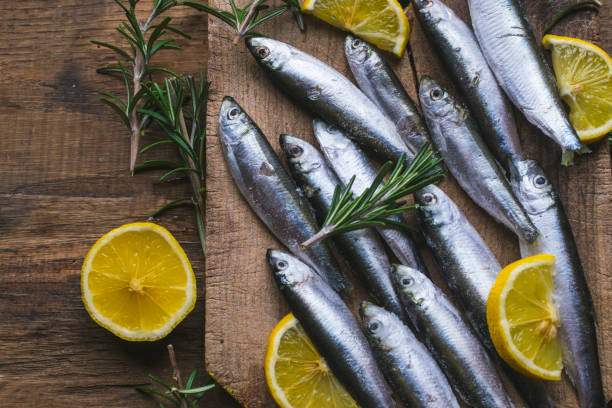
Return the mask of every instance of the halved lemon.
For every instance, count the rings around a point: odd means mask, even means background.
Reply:
[[[408,41],[410,30],[409,22],[401,6],[397,0],[306,0],[302,6],[302,12],[310,14],[334,26],[351,32],[382,49],[401,57]]]
[[[88,312],[94,321],[122,339],[130,341],[152,341],[165,337],[193,309],[196,299],[196,279],[186,254],[171,234],[164,227],[151,223],[134,223],[124,225],[111,231],[99,239],[92,247],[84,260],[81,276],[82,299]]]
[[[570,107],[570,121],[575,129],[581,141],[585,143],[591,143],[599,140],[612,130],[612,60],[608,54],[600,48],[588,42],[574,38],[551,35],[546,35],[543,39],[543,46],[552,51],[552,61],[558,87],[562,98]]]
[[[528,376],[549,380],[560,380],[562,367],[561,345],[558,336],[560,322],[558,312],[554,302],[554,283],[553,283],[555,259],[552,255],[542,254],[522,259],[507,266],[499,274],[489,295],[487,303],[487,320],[490,334],[496,349],[502,358],[514,369]]]
[[[300,324],[292,314],[288,314],[277,325],[269,336],[265,358],[265,370],[266,380],[271,394],[280,408],[304,408],[308,407],[327,408],[359,408],[356,403],[331,372],[325,361],[316,350]]]

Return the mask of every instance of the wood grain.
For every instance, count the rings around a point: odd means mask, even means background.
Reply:
[[[208,368],[220,382],[232,390],[237,399],[252,408],[274,406],[267,392],[263,375],[264,350],[268,333],[288,310],[265,263],[265,249],[280,246],[250,209],[235,187],[224,162],[217,136],[217,114],[223,95],[232,95],[260,126],[278,152],[278,134],[285,132],[312,140],[311,117],[300,109],[285,95],[279,92],[256,64],[244,46],[230,46],[231,32],[212,18],[209,22],[209,77],[213,82],[213,95],[209,110],[208,181],[208,253],[206,275],[207,294],[206,305],[206,359]],[[522,119],[520,125],[522,140],[529,157],[539,160],[559,190],[573,227],[595,301],[599,322],[600,353],[607,395],[612,391],[612,355],[609,350],[612,325],[606,318],[611,299],[609,265],[612,260],[612,227],[609,215],[612,208],[612,186],[608,143],[598,143],[593,154],[579,158],[574,168],[562,169],[558,166],[560,155],[550,142]],[[314,55],[350,77],[342,48],[343,34],[312,19],[307,18],[307,31],[301,35],[288,15],[266,27],[266,34],[283,40]],[[503,265],[519,258],[518,246],[513,236],[484,214],[457,186],[449,176],[443,184],[444,188],[458,203],[486,240]],[[450,83],[412,15],[413,32],[410,43],[417,75],[428,73],[446,85]],[[597,41],[599,28],[596,18],[591,13],[581,13],[557,26],[557,32]],[[411,96],[416,97],[416,84],[409,58],[405,57],[395,67]],[[566,381],[563,385],[553,387],[559,407],[576,407],[575,396]],[[537,21],[538,34],[543,22],[549,19],[544,2],[527,2],[530,19]],[[465,0],[449,0],[448,4],[465,18],[468,14]],[[220,8],[226,3],[222,0],[214,0],[210,3]]]
[[[80,298],[80,270],[83,258],[96,239],[111,229],[127,222],[144,221],[151,212],[170,199],[185,195],[186,187],[182,182],[157,183],[157,172],[130,177],[128,171],[129,140],[126,131],[116,115],[98,100],[98,91],[123,92],[121,81],[94,73],[96,67],[116,60],[113,54],[90,43],[91,39],[120,42],[120,36],[113,29],[124,17],[113,0],[38,0],[26,1],[9,0],[0,2],[0,38],[0,121],[5,126],[0,142],[0,347],[0,407],[157,407],[152,399],[135,391],[133,385],[148,383],[147,374],[152,373],[171,381],[171,369],[165,347],[170,342],[175,345],[179,366],[188,373],[197,366],[203,374],[195,381],[202,383],[207,380],[203,365],[204,343],[203,260],[191,209],[178,207],[160,220],[179,240],[189,255],[198,279],[199,291],[196,309],[167,339],[150,344],[133,344],[122,341],[94,323],[87,314]],[[160,53],[157,62],[184,73],[193,73],[206,68],[207,48],[207,18],[191,9],[181,8],[169,12],[177,17],[176,24],[193,36],[191,41],[179,41],[185,48],[178,61],[174,52]],[[210,406],[231,407],[236,405],[219,388],[209,396]],[[152,1],[143,1],[142,10],[150,9]],[[159,151],[162,156],[173,153]]]

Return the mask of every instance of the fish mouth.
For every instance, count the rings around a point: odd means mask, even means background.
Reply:
[[[368,301],[362,301],[360,305],[359,312],[360,315],[363,320],[367,323],[367,321],[370,316],[370,315],[369,311],[374,304]]]

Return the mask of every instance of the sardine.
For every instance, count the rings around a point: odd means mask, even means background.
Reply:
[[[375,229],[367,228],[336,235],[333,240],[349,267],[361,280],[368,291],[376,300],[380,304],[405,320],[404,312],[390,278],[391,264],[386,253],[384,245]],[[292,175],[298,186],[311,204],[320,224],[324,221],[329,211],[336,186],[342,185],[340,181],[320,153],[315,147],[301,139],[290,135],[281,135],[280,143],[288,163]]]
[[[516,387],[519,393],[532,408],[552,408],[552,403],[541,382],[525,378],[503,362],[496,352],[489,334],[486,318],[486,304],[489,293],[502,267],[482,238],[456,205],[444,192],[434,185],[430,185],[415,193],[415,200],[418,205],[417,214],[421,230],[441,272],[473,328],[483,344],[494,358],[502,367],[504,372]]]
[[[391,393],[371,352],[366,339],[357,321],[340,297],[308,266],[289,254],[278,250],[268,250],[267,258],[279,287],[291,309],[318,351],[323,357],[335,375],[362,408],[387,408],[396,406]]]
[[[512,106],[503,92],[490,68],[470,27],[440,0],[414,0],[415,12],[430,43],[441,58],[451,78],[463,97],[470,111],[478,123],[482,136],[503,164],[514,155],[521,155],[521,149]]]
[[[574,153],[589,152],[587,148],[582,145],[569,121],[560,98],[551,70],[544,58],[518,0],[468,0],[469,9],[474,32],[487,61],[502,88],[516,107],[524,114],[527,120],[539,128],[544,134],[552,139],[562,147],[562,165],[568,165],[573,162]]]
[[[564,368],[577,390],[581,408],[601,408],[605,406],[597,344],[594,308],[591,296],[570,225],[559,197],[541,169],[534,160],[516,161],[511,171],[511,183],[534,223],[542,233],[534,243],[520,242],[522,257],[545,253],[554,255],[556,259],[554,280],[556,301],[561,321],[560,334],[564,364]]]
[[[418,270],[400,265],[395,265],[392,274],[399,296],[423,341],[437,361],[461,399],[471,408],[509,408],[513,406],[504,389],[503,383],[487,352],[459,311],[439,288]]]
[[[503,172],[481,138],[477,127],[468,110],[457,102],[431,78],[423,76],[420,84],[419,95],[423,111],[430,130],[430,136],[439,154],[444,158],[444,162],[464,191],[482,208],[496,220],[503,224],[524,240],[531,242],[537,237],[537,230],[515,196]]]
[[[336,70],[312,56],[288,44],[268,38],[260,37],[251,37],[246,40],[246,44],[257,61],[271,77],[273,83],[283,90],[300,105],[316,116],[344,130],[371,155],[384,159],[397,160],[403,152],[410,160],[417,152],[410,149],[401,138],[391,120],[384,115],[372,101],[351,82]]]
[[[360,312],[367,336],[385,375],[395,392],[406,408],[445,408],[460,407],[446,378],[440,368],[427,349],[401,321],[397,316],[390,312],[369,302],[362,302]]]
[[[407,93],[401,82],[392,69],[377,49],[368,43],[352,35],[348,35],[345,39],[345,52],[349,66],[359,87],[393,122],[406,144],[416,152],[428,141],[427,130],[423,119],[416,105]]]
[[[357,195],[361,194],[366,188],[370,187],[375,178],[377,173],[360,148],[343,134],[339,129],[320,120],[313,120],[314,132],[322,151],[330,165],[334,170],[341,182],[345,185],[350,181],[351,177],[356,176],[352,188],[352,192]],[[377,229],[401,263],[416,268],[427,274],[428,273],[411,237],[403,231],[392,228],[377,228]],[[389,218],[398,222],[404,222],[400,215]]]
[[[348,285],[327,243],[320,242],[304,250],[300,247],[301,243],[315,234],[319,228],[311,207],[297,192],[297,187],[285,170],[276,154],[266,138],[258,127],[241,107],[231,97],[224,97],[219,114],[219,135],[222,147],[230,172],[243,196],[258,216],[276,237],[299,258],[317,270],[335,290],[343,291]]]

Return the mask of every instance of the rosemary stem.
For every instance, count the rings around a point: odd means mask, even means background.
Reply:
[[[545,35],[551,31],[552,29],[558,22],[569,14],[582,8],[593,6],[598,8],[602,6],[601,2],[597,0],[591,1],[585,1],[571,5],[564,9],[554,16],[552,20],[544,30],[542,35]]]
[[[180,390],[184,388],[179,368],[178,367],[175,354],[174,349],[172,344],[168,344],[167,348],[169,355],[173,371],[173,378],[177,384]],[[174,393],[181,403],[181,408],[188,408],[187,402],[183,395],[177,391],[173,391]]]
[[[233,43],[236,46],[240,40],[244,35],[250,24],[255,14],[256,9],[262,1],[260,0],[255,0],[250,7],[247,15],[243,21],[238,25],[236,35],[234,36]]]
[[[311,246],[316,243],[325,239],[329,236],[329,234],[333,232],[336,226],[334,225],[327,225],[307,240],[303,242],[300,246],[303,250]]]

